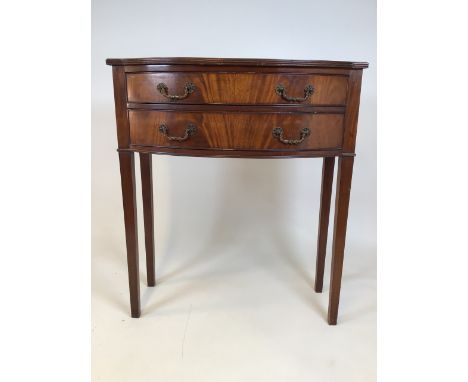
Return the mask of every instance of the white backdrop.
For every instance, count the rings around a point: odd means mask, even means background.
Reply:
[[[376,214],[376,5],[373,0],[286,1],[149,1],[94,0],[92,12],[92,223],[93,245],[93,323],[108,319],[110,312],[102,308],[111,301],[118,310],[119,317],[128,317],[128,305],[125,263],[124,238],[114,110],[111,68],[105,65],[105,58],[173,56],[270,58],[369,61],[370,67],[364,71],[359,121],[344,270],[342,299],[348,298],[350,308],[367,294],[373,302],[375,292]],[[273,247],[285,255],[286,263],[313,283],[322,159],[279,159],[275,160],[188,158],[155,156],[153,160],[155,195],[157,276],[171,273],[170,261],[177,257],[188,262],[182,268],[202,260],[189,257],[194,253],[239,251],[237,255],[261,258],[254,266],[268,266],[269,257],[263,254]],[[371,355],[362,358],[356,380],[373,380],[375,314],[365,324],[370,328],[367,336],[370,340],[366,350]],[[342,301],[338,328],[345,325],[346,319],[358,321],[363,312],[376,310],[372,302],[355,313]],[[97,348],[101,338],[97,333],[93,345],[93,371],[101,376],[106,364]],[[351,294],[346,292],[352,283],[354,274],[371,281]],[[141,202],[139,206],[140,238],[140,258],[144,259]],[[109,287],[112,283],[110,273],[119,274],[118,291]],[[143,304],[156,297],[150,296],[145,300],[145,277],[142,271]],[[323,298],[324,310],[329,285],[326,277]],[[328,252],[326,274],[329,270],[330,251]],[[142,306],[143,316],[149,308]],[[174,270],[173,277],[180,277]]]
[[[96,216],[112,199],[120,209],[120,196],[118,188],[118,166],[111,69],[105,65],[105,58],[112,57],[189,56],[210,57],[247,57],[301,59],[359,60],[370,62],[370,68],[364,71],[351,204],[348,233],[348,241],[357,240],[363,244],[375,246],[376,226],[376,62],[375,4],[373,0],[345,1],[223,1],[116,1],[94,0],[92,16],[92,61],[93,211]],[[207,159],[156,157],[155,162],[159,230],[166,229],[170,219],[176,225],[171,228],[183,229],[186,241],[190,232],[209,229],[209,223],[219,218],[221,224],[229,224],[229,215],[223,220],[223,213],[229,212],[268,224],[273,216],[286,223],[284,229],[299,230],[315,235],[312,226],[316,224],[320,185],[321,159],[271,160]],[[203,224],[192,224],[190,216],[206,220]],[[95,233],[102,222],[94,219]],[[107,220],[105,212],[102,217]]]

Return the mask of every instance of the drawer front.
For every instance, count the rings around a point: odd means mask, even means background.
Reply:
[[[184,72],[170,73],[159,72],[157,73],[141,73],[127,74],[127,83],[128,101],[138,103],[170,103],[203,104],[287,104],[310,105],[345,105],[349,78],[345,76],[331,75],[279,74],[242,73],[210,73]]]
[[[292,151],[303,150],[333,150],[340,149],[342,145],[343,129],[343,114],[279,113],[252,113],[191,112],[151,111],[132,110],[129,112],[130,128],[130,139],[132,145],[160,147],[203,149],[252,150]]]

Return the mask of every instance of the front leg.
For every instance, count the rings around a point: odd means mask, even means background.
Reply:
[[[331,325],[337,325],[338,308],[339,304],[341,283],[343,264],[345,243],[349,203],[354,157],[352,156],[340,156],[338,163],[338,168],[336,192],[334,229],[330,289],[328,315],[328,323]]]
[[[139,318],[141,313],[140,306],[139,264],[138,259],[138,244],[136,203],[135,186],[135,177],[134,154],[131,152],[119,152],[122,191],[125,227],[127,254],[127,258],[129,281],[131,312],[131,316],[135,318]]]

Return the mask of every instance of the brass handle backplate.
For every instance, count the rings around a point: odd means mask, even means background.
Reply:
[[[169,133],[167,125],[163,124],[162,123],[159,127],[159,131],[166,136],[168,140],[181,142],[187,140],[187,139],[195,134],[197,129],[195,125],[191,123],[190,123],[185,130],[185,134],[181,137],[170,136],[168,135]]]
[[[169,91],[168,86],[164,83],[160,83],[157,85],[157,89],[160,93],[163,96],[171,100],[172,101],[185,99],[186,98],[195,91],[196,88],[194,84],[190,82],[187,82],[184,87],[184,94],[182,95],[168,95]]]
[[[286,89],[284,85],[280,84],[278,84],[275,89],[276,93],[282,97],[284,99],[290,102],[303,102],[307,100],[314,92],[314,88],[312,84],[307,85],[304,89],[304,97],[291,97],[286,94]]]
[[[284,136],[284,132],[282,128],[280,127],[275,127],[272,132],[274,137],[278,139],[281,142],[285,144],[292,145],[297,145],[303,142],[310,134],[310,130],[309,128],[305,128],[301,129],[300,134],[300,138],[298,139],[285,139]]]

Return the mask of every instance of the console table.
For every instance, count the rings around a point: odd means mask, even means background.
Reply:
[[[170,58],[134,58],[130,59],[107,59],[106,63],[112,66],[118,143],[125,226],[131,309],[131,317],[141,316],[136,207],[134,153],[139,153],[140,159],[148,286],[155,286],[152,172],[151,154],[161,154],[210,157],[274,158],[322,157],[323,161],[316,267],[315,292],[322,292],[323,279],[335,157],[338,161],[332,258],[328,315],[328,323],[333,326],[337,323],[348,211],[358,118],[362,72],[369,64],[361,62],[314,61],[257,59]]]

